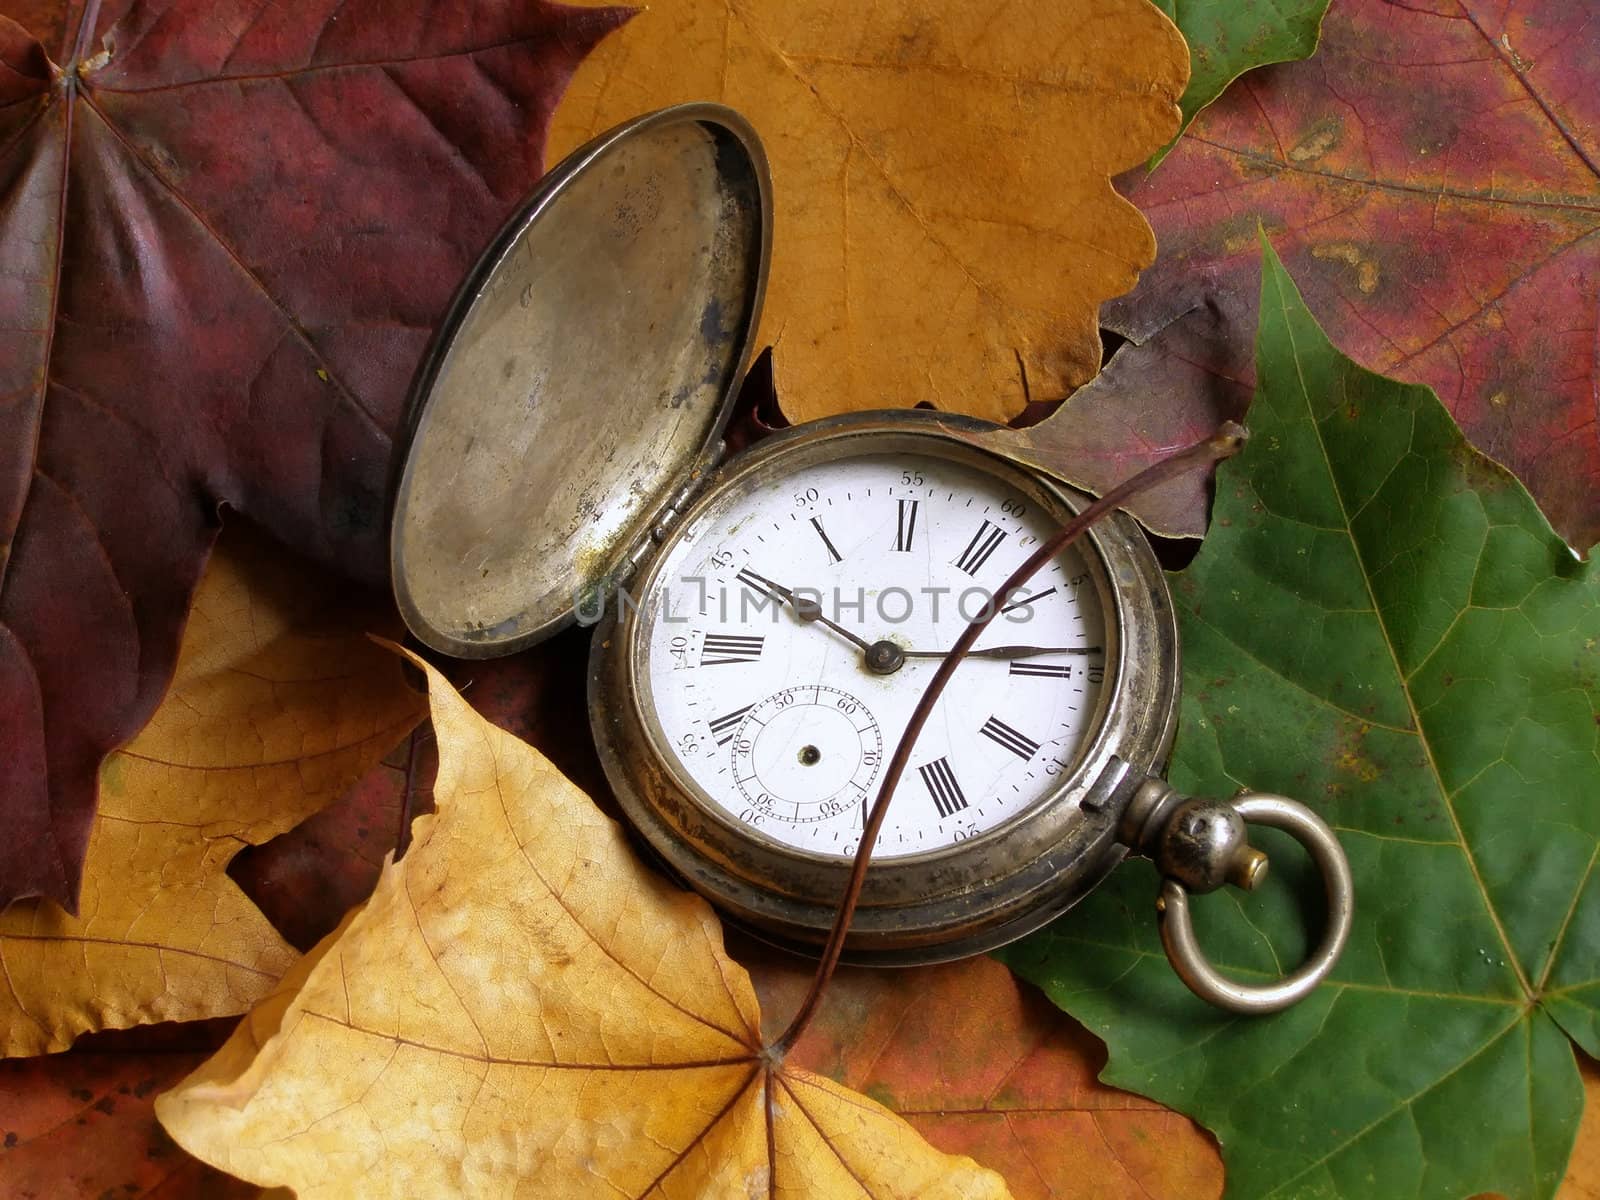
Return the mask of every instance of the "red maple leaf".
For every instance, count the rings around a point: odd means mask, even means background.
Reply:
[[[541,173],[547,118],[578,62],[629,10],[568,8],[541,0],[279,0],[94,0],[25,6],[17,21],[0,15],[0,815],[0,901],[37,894],[74,906],[101,758],[140,728],[167,685],[187,607],[225,504],[249,515],[289,545],[367,581],[386,578],[384,493],[393,433],[409,375],[453,288],[489,236]]]
[[[1123,348],[1117,372],[1080,401],[1080,420],[1114,423],[1127,411],[1105,387],[1123,376],[1151,445],[1203,431],[1249,402],[1261,223],[1335,344],[1374,370],[1433,386],[1475,444],[1519,473],[1568,540],[1585,549],[1600,538],[1600,361],[1600,11],[1588,0],[1338,0],[1329,11],[1317,55],[1308,61],[1267,68],[1245,77],[1201,117],[1163,164],[1129,191],[1156,229],[1161,255],[1131,295],[1108,306],[1105,324],[1142,344]],[[1168,528],[1204,526],[1198,490],[1189,493],[1187,521],[1168,516]],[[1120,478],[1144,455],[1141,450],[1105,473]]]

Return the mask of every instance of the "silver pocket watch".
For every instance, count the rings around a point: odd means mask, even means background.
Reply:
[[[732,110],[703,103],[654,112],[600,137],[553,168],[464,280],[417,372],[394,499],[390,560],[397,603],[413,635],[437,652],[469,659],[512,654],[579,620],[595,622],[587,702],[601,763],[627,817],[663,863],[735,921],[780,944],[814,951],[826,937],[883,770],[942,655],[986,604],[1000,610],[927,721],[879,836],[846,948],[847,960],[888,965],[947,960],[994,948],[1066,911],[1130,852],[1152,856],[1164,878],[1158,905],[1166,950],[1181,978],[1201,996],[1234,1011],[1269,1012],[1299,1000],[1331,970],[1351,927],[1351,874],[1333,833],[1302,804],[1250,792],[1226,801],[1184,798],[1161,779],[1176,723],[1180,681],[1178,631],[1164,575],[1136,524],[1120,513],[1100,521],[1017,593],[993,593],[1014,567],[1088,501],[1079,493],[956,435],[993,428],[973,419],[910,409],[850,414],[783,431],[727,456],[722,436],[758,327],[772,232],[768,165],[754,130]],[[1195,943],[1187,896],[1225,883],[1254,887],[1266,861],[1245,839],[1246,820],[1282,828],[1303,843],[1324,875],[1328,911],[1322,943],[1296,972],[1268,986],[1241,985],[1213,969]]]

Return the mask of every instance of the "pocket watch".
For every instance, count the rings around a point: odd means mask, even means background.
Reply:
[[[556,166],[498,234],[462,284],[418,370],[398,457],[391,530],[392,583],[401,613],[416,638],[439,653],[473,659],[516,652],[579,620],[594,625],[588,707],[600,759],[625,815],[658,860],[732,919],[775,943],[815,950],[828,935],[880,776],[933,672],[966,623],[990,605],[999,612],[931,714],[878,837],[846,948],[847,960],[884,965],[946,960],[996,947],[1064,913],[1130,852],[1152,856],[1164,877],[1158,905],[1167,952],[1187,984],[1208,1000],[1239,1011],[1273,1011],[1305,995],[1332,967],[1350,930],[1351,875],[1333,833],[1301,804],[1252,792],[1224,801],[1179,796],[1161,777],[1175,728],[1180,682],[1178,628],[1162,571],[1136,524],[1120,513],[1100,521],[1017,592],[994,591],[1024,556],[1086,503],[1086,496],[962,437],[994,427],[973,419],[908,408],[850,414],[778,432],[730,456],[723,434],[757,329],[772,236],[769,171],[757,135],[736,112],[703,103],[651,113],[598,138]],[[1324,875],[1328,907],[1322,942],[1297,972],[1263,987],[1226,978],[1206,961],[1195,940],[1186,897],[1226,882],[1253,887],[1266,861],[1245,839],[1245,820],[1281,827],[1303,843]]]

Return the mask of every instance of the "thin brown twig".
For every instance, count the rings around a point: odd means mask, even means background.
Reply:
[[[821,998],[837,967],[864,882],[871,855],[890,802],[908,764],[909,757],[933,709],[959,665],[1000,610],[1000,604],[992,604],[967,626],[941,663],[911,715],[887,769],[878,796],[869,813],[839,909],[809,989],[788,1028],[767,1048],[770,1059],[781,1059],[805,1031],[820,1005]],[[1150,466],[1103,494],[1043,543],[1017,568],[999,589],[998,596],[1007,597],[1080,536],[1091,524],[1137,495],[1191,470],[1212,464],[1235,453],[1245,443],[1246,431],[1235,422],[1225,422],[1215,434]]]

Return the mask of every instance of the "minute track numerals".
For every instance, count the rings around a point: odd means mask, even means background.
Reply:
[[[924,455],[844,455],[782,474],[698,512],[668,546],[640,608],[652,711],[666,747],[707,804],[796,850],[843,858],[854,848],[890,752],[947,648],[1003,578],[1064,518],[1043,500],[973,464]],[[902,796],[890,806],[875,850],[882,858],[919,853],[983,834],[1046,797],[1075,756],[1098,708],[1100,646],[1111,644],[1090,565],[1075,549],[1046,565],[1023,593],[1007,599],[975,656],[966,660],[914,746]],[[867,655],[886,641],[904,652],[889,670],[871,670]]]

